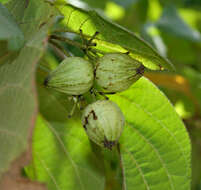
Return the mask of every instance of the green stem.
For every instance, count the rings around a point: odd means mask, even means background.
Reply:
[[[62,29],[57,29],[59,30],[54,30],[53,33],[72,33],[80,36],[81,34],[80,32],[77,32],[70,29],[64,29],[66,30]],[[82,36],[85,38],[89,38],[88,39],[92,38],[92,36],[88,35],[82,33]]]
[[[122,183],[122,190],[126,190],[125,177],[124,169],[123,166],[123,162],[120,148],[120,144],[118,142],[117,145],[117,149],[119,156],[120,161],[120,165],[122,177],[123,181],[122,179],[123,182]]]
[[[71,57],[71,55],[59,44],[53,40],[50,39],[49,42],[54,46],[66,56],[69,57]]]
[[[63,41],[71,45],[72,45],[81,49],[86,49],[87,47],[87,46],[80,43],[72,40],[68,38],[60,36],[54,35],[50,35],[50,39],[54,39],[58,40]]]
[[[73,99],[74,103],[72,108],[68,116],[68,118],[71,118],[73,115],[78,102],[78,97],[76,96],[77,97],[73,97]]]
[[[78,48],[82,50],[87,50],[93,52],[94,54],[101,53],[99,54],[104,54],[106,53],[102,51],[97,49],[92,49],[88,50],[88,46],[84,44],[82,44],[78,42],[72,40],[68,38],[60,36],[53,34],[54,35],[50,35],[50,39],[53,39],[63,41]]]

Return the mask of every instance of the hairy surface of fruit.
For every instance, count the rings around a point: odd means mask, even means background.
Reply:
[[[82,115],[82,123],[89,138],[97,144],[103,147],[110,149],[116,144],[122,132],[124,124],[124,117],[120,109],[114,102],[107,100],[99,100],[87,106],[84,111]]]
[[[134,59],[129,56],[129,55],[121,53],[108,53],[110,54],[106,54],[100,58],[97,62],[95,70],[95,81],[97,86],[102,92],[106,92],[110,93],[115,92],[120,92],[125,90],[128,88],[142,76],[144,72],[144,67],[141,63]]]
[[[90,90],[93,84],[94,80],[93,66],[90,62],[80,57],[69,57],[62,61],[58,67],[53,71],[52,71],[46,79],[44,83],[47,86],[61,92],[65,93],[69,95],[78,95],[83,94]]]

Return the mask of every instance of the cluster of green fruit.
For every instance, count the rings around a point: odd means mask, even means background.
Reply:
[[[139,62],[131,58],[129,55],[121,53],[108,53],[99,58],[95,63],[91,63],[91,62],[80,57],[70,57],[63,60],[61,64],[53,71],[49,75],[44,82],[45,86],[49,87],[61,92],[68,94],[68,95],[79,96],[93,89],[101,94],[109,94],[123,91],[127,89],[143,75],[144,71],[144,66]],[[119,107],[113,102],[109,100],[98,100],[88,105],[84,110],[82,114],[82,123],[85,130],[89,138],[97,144],[103,147],[111,149],[117,142],[122,132],[124,124],[124,117]]]

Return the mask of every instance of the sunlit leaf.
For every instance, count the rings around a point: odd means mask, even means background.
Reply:
[[[34,159],[32,164],[33,173],[37,174],[32,179],[47,183],[47,185],[49,190],[56,190],[54,189],[63,190],[69,189],[78,190],[94,190],[92,189],[103,190],[104,188],[104,175],[99,158],[95,154],[85,133],[83,128],[80,123],[79,119],[71,119],[65,122],[48,121],[41,117],[38,117],[37,123],[33,140],[33,153]]]
[[[80,34],[80,28],[86,36],[92,36],[95,32],[99,32],[99,33],[94,41],[97,43],[97,47],[91,47],[97,49],[107,52],[128,52],[129,50],[131,56],[140,61],[146,66],[151,69],[161,69],[161,67],[168,68],[166,69],[171,69],[172,67],[168,60],[159,55],[153,48],[140,38],[133,33],[124,28],[105,19],[98,14],[94,11],[85,11],[81,9],[75,7],[69,4],[57,3],[56,5],[60,12],[64,15],[63,24],[69,29],[79,34]]]
[[[163,189],[170,190],[190,190],[191,164],[191,158],[190,160],[191,149],[189,137],[183,124],[173,107],[168,100],[151,82],[144,78],[142,78],[128,90],[122,93],[110,97],[110,99],[116,102],[122,110],[126,119],[126,123],[121,140],[121,147],[123,167],[124,175],[125,175],[124,184],[126,190],[131,190],[134,188],[140,190],[148,189],[153,190],[159,190]]]

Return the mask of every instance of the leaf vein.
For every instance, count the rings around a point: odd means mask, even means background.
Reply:
[[[145,109],[141,107],[141,105],[133,101],[132,101],[128,98],[122,95],[118,95],[118,96],[123,98],[127,100],[133,104],[138,108],[140,109],[147,115],[151,118],[163,128],[167,131],[167,132],[174,140],[180,150],[181,153],[185,160],[185,167],[187,172],[188,170],[188,166],[187,162],[186,157],[182,148],[175,137],[174,134],[171,133],[169,129],[168,131],[168,127],[164,124],[163,123],[163,122],[158,119],[151,113]]]
[[[173,189],[175,189],[172,181],[170,173],[169,173],[165,163],[164,162],[161,157],[160,154],[153,144],[153,143],[150,142],[139,130],[131,126],[131,124],[127,122],[127,123],[132,129],[133,130],[137,132],[146,142],[147,143],[149,144],[156,153],[162,165],[166,172],[168,179],[169,177],[170,184]]]
[[[150,190],[149,186],[145,177],[143,173],[141,168],[137,162],[134,156],[135,155],[133,155],[128,151],[126,147],[122,146],[125,150],[131,157],[139,172],[142,177],[143,180],[145,185],[146,185],[147,190]]]
[[[81,180],[81,178],[79,174],[78,169],[75,163],[67,151],[64,144],[63,143],[60,137],[55,130],[49,123],[49,122],[46,123],[49,125],[47,125],[49,128],[53,133],[57,139],[61,146],[65,154],[71,163],[74,169],[75,173],[77,176],[78,180],[80,184],[81,189],[84,189],[84,186]]]

